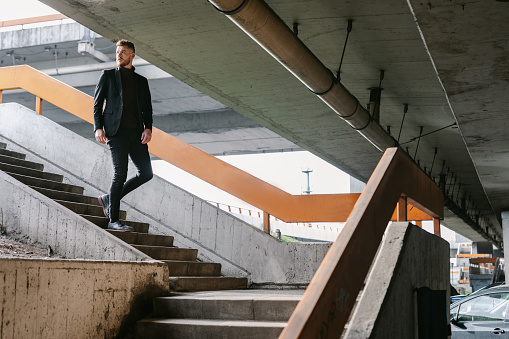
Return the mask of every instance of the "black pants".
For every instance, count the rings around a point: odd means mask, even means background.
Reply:
[[[109,193],[110,205],[110,221],[113,222],[119,220],[119,216],[120,200],[127,194],[150,180],[153,176],[152,168],[147,144],[141,144],[141,133],[136,130],[120,129],[115,136],[106,138],[111,154],[114,171],[114,175]],[[137,168],[137,175],[126,181],[128,169],[128,155],[131,159]]]

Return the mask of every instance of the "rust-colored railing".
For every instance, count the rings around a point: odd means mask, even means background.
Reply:
[[[443,217],[443,197],[440,188],[412,162],[404,152],[396,148],[390,148],[386,151],[358,200],[340,235],[328,252],[314,276],[304,295],[279,338],[283,339],[296,338],[339,338],[347,321],[376,253],[387,225],[391,218],[391,211],[400,201],[402,196],[423,211],[432,216],[439,228],[439,219]]]
[[[153,128],[153,138],[149,145],[150,153],[219,188],[264,211],[266,223],[264,228],[267,233],[270,229],[269,222],[269,214],[285,222],[345,222],[360,194],[329,194],[307,195],[292,195],[212,156],[156,128]],[[36,113],[41,115],[44,100],[88,122],[93,124],[93,98],[82,92],[36,70],[29,66],[24,65],[0,68],[0,104],[2,99],[2,90],[22,89],[36,95]],[[429,215],[403,202],[397,210],[391,213],[391,220],[432,220]]]
[[[18,19],[12,20],[0,21],[0,27],[6,27],[38,23],[59,20],[68,19],[68,17],[62,14],[52,14],[54,15],[50,15],[35,17]]]

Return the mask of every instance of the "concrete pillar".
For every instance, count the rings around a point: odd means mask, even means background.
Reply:
[[[504,254],[504,260],[506,264],[505,266],[506,268],[506,275],[505,273],[506,280],[506,284],[508,284],[508,278],[509,276],[507,270],[507,263],[509,263],[509,251],[507,245],[508,247],[509,241],[509,211],[506,211],[501,213],[502,221],[503,234]]]

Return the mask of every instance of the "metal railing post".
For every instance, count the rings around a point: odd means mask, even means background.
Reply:
[[[264,211],[263,214],[263,227],[264,231],[268,234],[270,234],[270,214]]]
[[[43,102],[42,98],[41,98],[37,96],[36,97],[36,108],[35,110],[38,115],[42,115],[42,110]]]
[[[434,233],[435,235],[440,236],[441,236],[440,223],[440,219],[435,217],[433,219]]]
[[[407,218],[407,197],[405,196],[401,196],[397,204],[397,221],[399,222],[404,221],[408,221]]]

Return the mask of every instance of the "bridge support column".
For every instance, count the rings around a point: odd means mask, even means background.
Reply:
[[[503,234],[504,252],[504,257],[506,270],[505,274],[506,280],[506,284],[507,284],[509,280],[507,268],[507,263],[509,263],[509,215],[509,211],[506,211],[501,213],[502,221]]]

